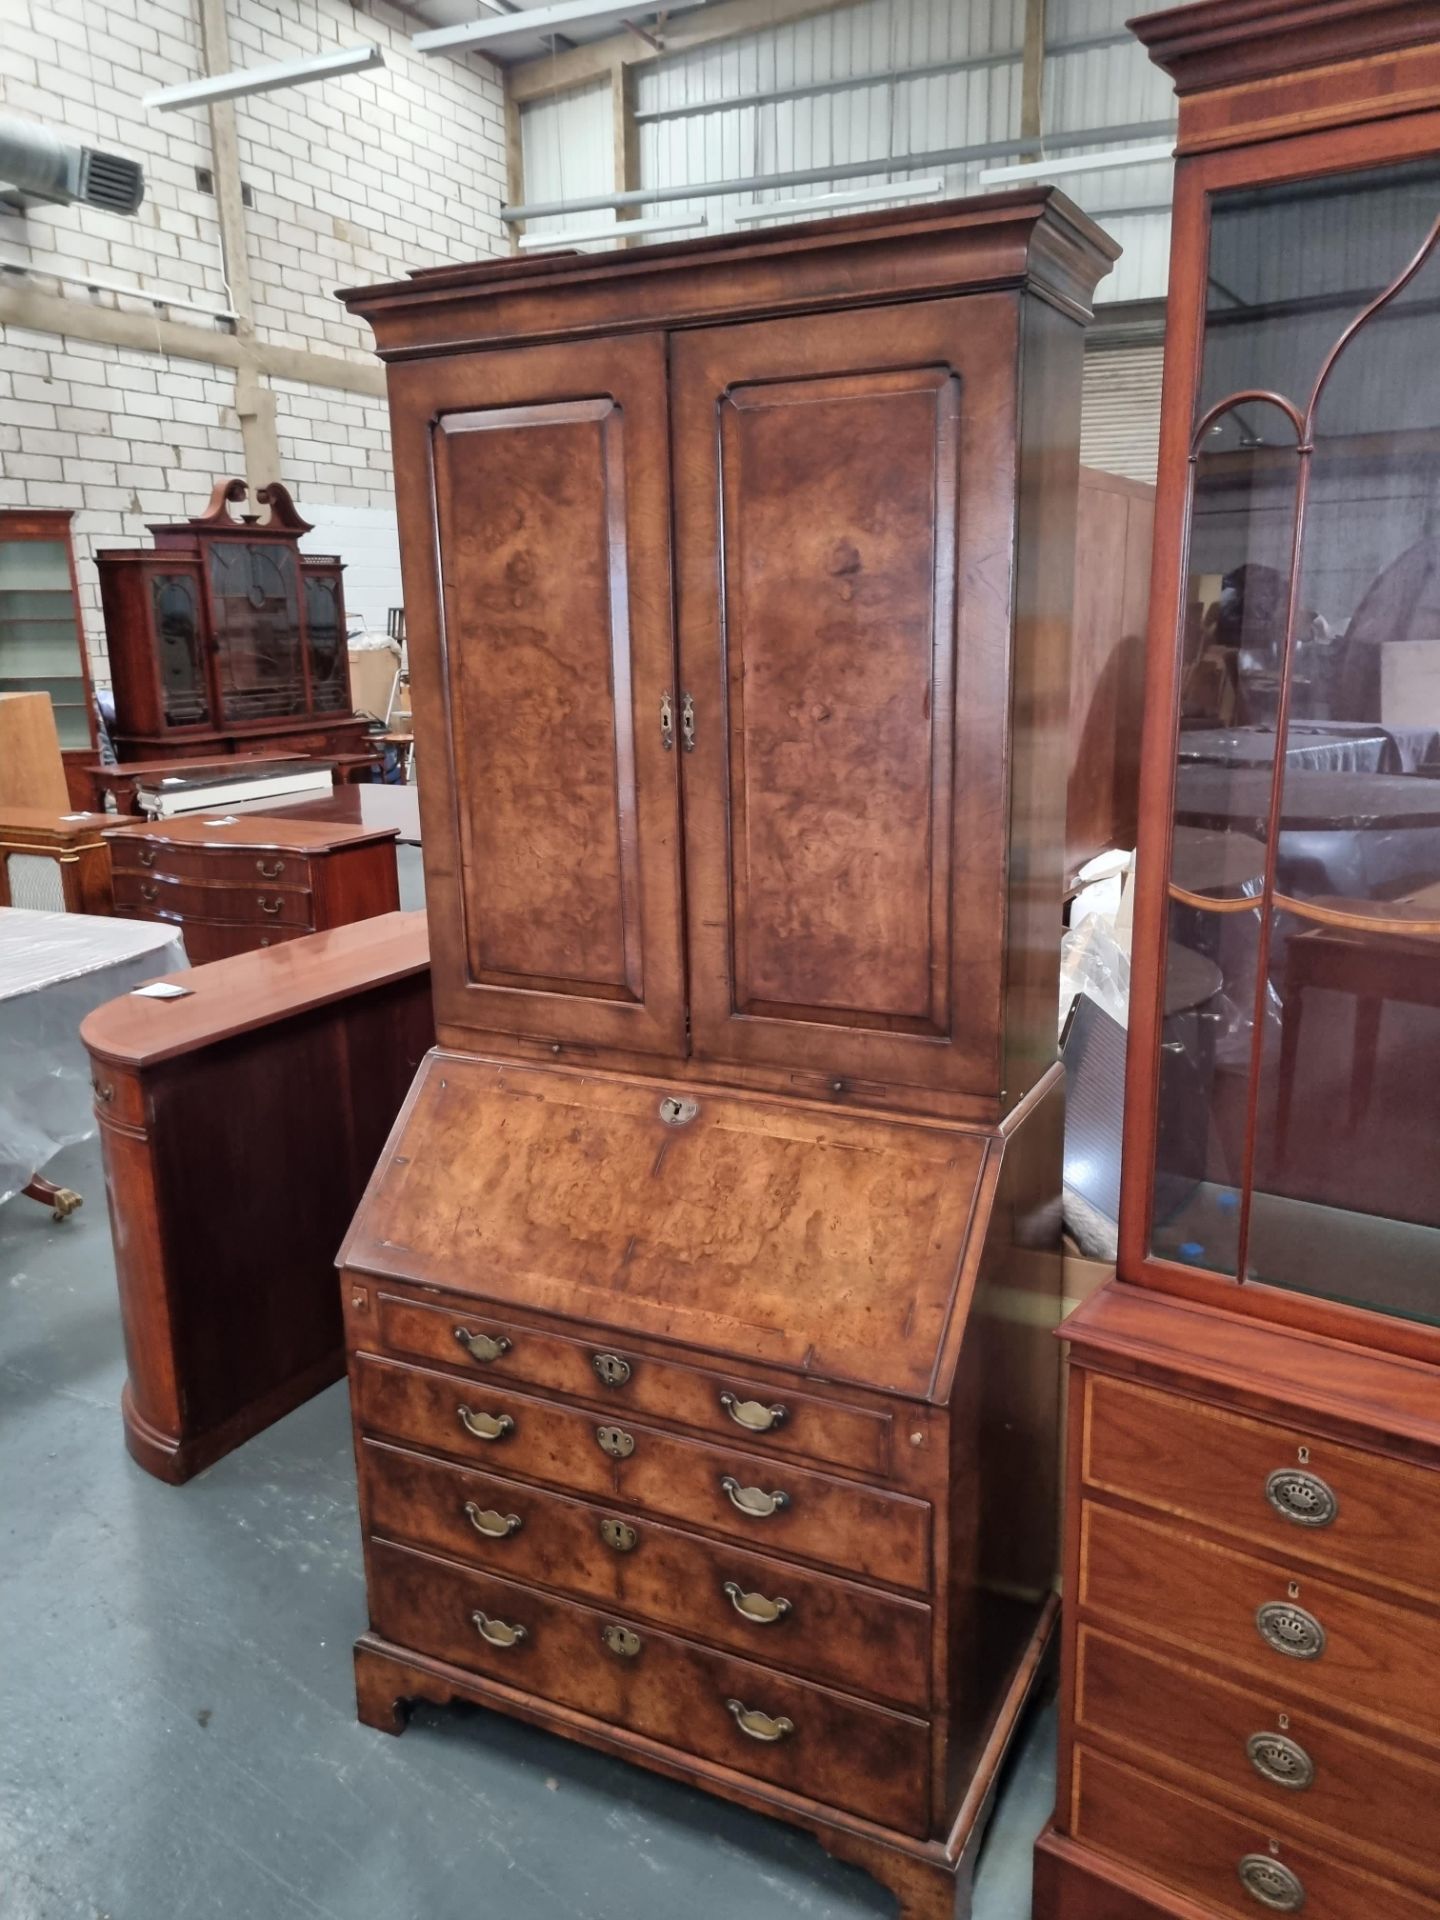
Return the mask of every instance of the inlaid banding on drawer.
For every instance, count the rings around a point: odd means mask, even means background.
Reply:
[[[1076,1718],[1084,1738],[1117,1748],[1141,1771],[1225,1800],[1249,1817],[1313,1831],[1318,1843],[1431,1891],[1440,1890],[1440,1769],[1392,1743],[1343,1730],[1293,1696],[1280,1675],[1268,1688],[1235,1685],[1121,1641],[1091,1626],[1081,1625],[1076,1640]],[[1276,1754],[1284,1756],[1277,1779]]]
[[[1329,1580],[1189,1537],[1179,1526],[1086,1501],[1081,1513],[1080,1603],[1086,1614],[1128,1623],[1169,1650],[1200,1653],[1300,1699],[1413,1731],[1427,1739],[1440,1740],[1440,1616],[1355,1593]],[[1262,1633],[1261,1609],[1276,1609],[1317,1622],[1324,1640],[1320,1652],[1312,1653],[1308,1634],[1280,1651],[1275,1636]]]
[[[1242,1920],[1257,1920],[1268,1911],[1304,1912],[1305,1920],[1434,1920],[1434,1902],[1344,1861],[1291,1830],[1283,1820],[1251,1820],[1143,1775],[1081,1745],[1074,1757],[1070,1830],[1076,1838],[1137,1868],[1165,1885],[1205,1904],[1207,1910]],[[1247,1861],[1257,1863],[1250,1879],[1264,1885],[1258,1863],[1270,1863],[1274,1886],[1297,1885],[1299,1905],[1267,1907],[1249,1891],[1240,1871]]]
[[[471,1380],[359,1355],[353,1375],[357,1416],[365,1433],[439,1449],[487,1468],[626,1504],[643,1512],[740,1539],[752,1548],[783,1557],[797,1556],[901,1587],[926,1591],[930,1574],[930,1507],[921,1501],[838,1479],[795,1464],[683,1438],[630,1421],[599,1421],[594,1413],[496,1387],[491,1380]],[[753,1490],[770,1502],[785,1496],[769,1513],[750,1512],[727,1491],[727,1480],[745,1494]],[[514,1424],[492,1438],[475,1438],[476,1428],[509,1420]]]
[[[1434,1470],[1388,1459],[1292,1428],[1244,1416],[1140,1385],[1090,1373],[1087,1378],[1082,1470],[1086,1486],[1122,1496],[1301,1559],[1431,1600],[1440,1590],[1440,1527],[1427,1520],[1440,1503],[1440,1478]]]
[[[466,1307],[434,1308],[382,1291],[378,1304],[379,1341],[390,1353],[453,1365],[517,1384],[536,1387],[679,1424],[732,1441],[743,1434],[761,1448],[888,1477],[891,1470],[891,1414],[844,1405],[737,1374],[713,1373],[636,1352],[607,1333],[587,1342],[506,1321]]]
[[[384,1638],[539,1697],[866,1817],[917,1835],[926,1831],[930,1732],[928,1723],[696,1645],[645,1625],[382,1541],[370,1548],[371,1624]]]
[[[541,1584],[795,1673],[923,1711],[929,1702],[930,1607],[642,1518],[622,1522],[606,1508],[366,1439],[360,1449],[362,1511],[369,1531],[483,1566],[498,1575]]]

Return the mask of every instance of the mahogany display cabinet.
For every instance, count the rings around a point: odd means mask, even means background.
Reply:
[[[1360,0],[1208,0],[1131,23],[1181,96],[1148,670],[1118,1279],[1073,1316],[1059,1803],[1037,1857],[1035,1920],[1153,1920],[1302,1912],[1314,1920],[1440,1916],[1440,919],[1440,18],[1433,7]],[[1166,984],[1199,962],[1210,990],[1167,1017]]]
[[[311,529],[278,482],[258,489],[255,503],[267,513],[231,513],[249,497],[245,481],[220,480],[204,513],[183,524],[151,526],[152,549],[103,549],[96,554],[116,710],[116,746],[120,760],[214,759],[217,754],[274,751],[330,757],[366,754],[366,721],[354,713],[350,689],[341,563],[336,557],[300,553],[299,539]]]
[[[361,1718],[395,1732],[414,1698],[483,1704],[802,1825],[894,1887],[908,1920],[947,1920],[965,1894],[1002,1758],[1053,1633],[1062,1092],[1055,1039],[1081,353],[1094,284],[1116,250],[1059,195],[1028,192],[595,258],[564,256],[421,273],[406,284],[344,296],[372,324],[389,367],[440,1049],[425,1063],[341,1253],[371,1622],[356,1651]]]

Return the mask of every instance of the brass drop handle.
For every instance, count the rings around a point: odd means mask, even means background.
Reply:
[[[507,1414],[495,1415],[484,1413],[475,1414],[462,1404],[457,1410],[458,1417],[465,1429],[473,1436],[488,1441],[501,1440],[514,1430],[515,1424],[513,1417]]]
[[[472,1621],[480,1635],[491,1646],[501,1649],[511,1649],[529,1637],[527,1627],[517,1624],[510,1624],[476,1610],[471,1615]]]
[[[782,1404],[767,1406],[755,1400],[737,1400],[736,1396],[727,1391],[720,1394],[719,1399],[722,1407],[733,1421],[750,1432],[765,1432],[780,1427],[788,1417],[788,1409]]]
[[[141,866],[147,869],[153,868],[158,858],[156,849],[143,847],[137,850],[138,861]]]
[[[745,1592],[735,1581],[725,1581],[723,1589],[735,1611],[751,1623],[766,1625],[780,1623],[792,1610],[792,1603],[784,1598],[772,1600],[756,1592]]]
[[[741,1732],[753,1739],[767,1743],[778,1742],[794,1734],[796,1725],[786,1716],[774,1718],[758,1710],[746,1708],[738,1699],[728,1699],[725,1703]]]
[[[113,1084],[94,1081],[92,1084],[95,1097],[100,1103],[107,1104],[113,1101],[115,1091]]]
[[[268,866],[263,859],[257,859],[256,868],[261,877],[272,880],[277,879],[284,873],[284,861],[276,860],[272,866]]]
[[[734,1508],[751,1517],[769,1517],[787,1507],[791,1501],[788,1493],[780,1490],[768,1493],[759,1488],[742,1486],[732,1475],[722,1476],[720,1484]]]
[[[470,1358],[481,1364],[486,1364],[498,1360],[511,1349],[512,1342],[504,1336],[492,1337],[483,1333],[473,1333],[461,1325],[453,1329],[455,1339],[467,1352]]]
[[[504,1515],[495,1510],[481,1510],[475,1502],[465,1502],[464,1511],[474,1529],[483,1536],[494,1539],[505,1538],[521,1529],[522,1523],[520,1516],[514,1514]]]
[[[142,899],[148,902],[153,902],[158,898],[159,888],[155,885],[141,882],[138,889]]]
[[[264,896],[257,896],[258,903],[262,911],[268,915],[274,916],[282,912],[283,902],[278,896],[272,903],[265,900]]]

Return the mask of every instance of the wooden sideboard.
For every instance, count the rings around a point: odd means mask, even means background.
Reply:
[[[124,995],[89,1014],[80,1031],[90,1057],[102,1143],[129,1375],[122,1404],[128,1448],[144,1469],[171,1483],[186,1480],[342,1374],[343,1334],[332,1274],[335,1250],[433,1032],[425,915],[397,912],[168,976],[189,993],[172,1001]]]
[[[183,929],[188,955],[197,964],[272,946],[399,908],[395,829],[228,814],[215,819],[197,815],[106,830],[112,861],[115,911],[130,918],[172,921]]]
[[[396,1732],[410,1699],[477,1701],[801,1825],[893,1887],[907,1920],[948,1920],[966,1894],[1002,1759],[1052,1637],[1056,1532],[1061,1091],[1056,1029],[1082,324],[1111,247],[1062,197],[1039,191],[606,256],[442,270],[347,300],[373,323],[389,371],[440,1046],[427,1062],[342,1253],[371,1628],[355,1651],[361,1717]]]

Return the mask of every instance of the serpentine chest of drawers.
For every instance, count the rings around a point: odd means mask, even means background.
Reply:
[[[345,297],[373,323],[389,369],[440,1048],[424,1065],[341,1254],[371,1623],[356,1652],[361,1716],[396,1731],[407,1699],[478,1701],[803,1825],[894,1887],[910,1920],[948,1920],[968,1880],[1000,1763],[1050,1639],[1055,1613],[1061,1094],[1055,1049],[1081,328],[1108,243],[1059,197],[1043,191],[603,257],[502,261]]]

